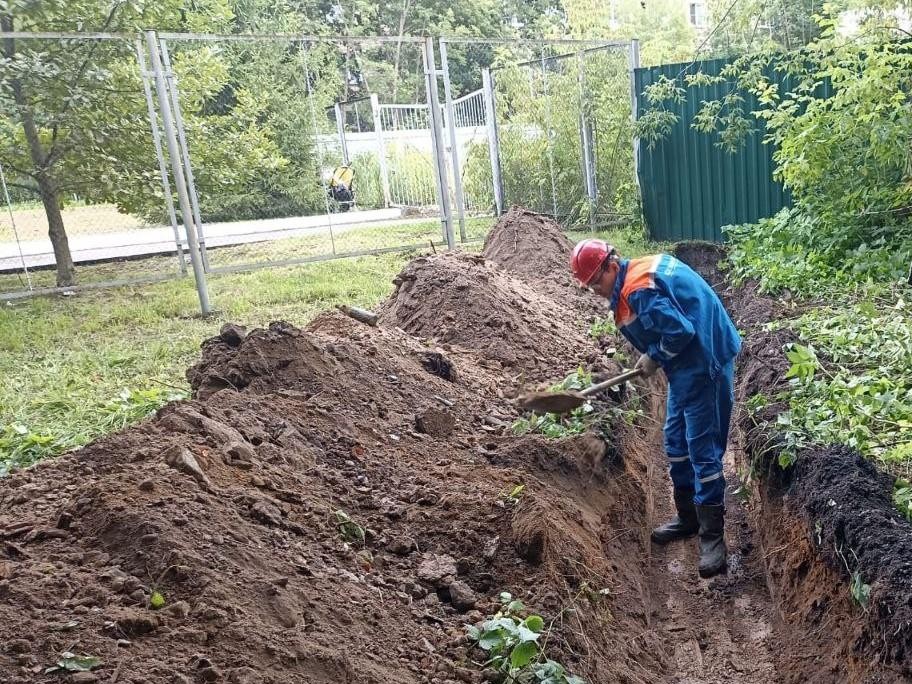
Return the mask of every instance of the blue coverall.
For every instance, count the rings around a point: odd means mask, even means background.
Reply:
[[[639,259],[622,260],[610,304],[618,329],[634,347],[657,362],[665,372],[669,383],[664,438],[672,482],[676,488],[694,491],[694,502],[699,505],[723,505],[725,484],[722,461],[726,446],[733,403],[733,378],[734,360],[741,347],[740,336],[718,297],[706,281],[684,263],[666,253]]]

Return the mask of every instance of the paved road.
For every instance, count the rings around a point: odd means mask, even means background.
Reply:
[[[73,235],[69,240],[74,263],[103,261],[171,253],[176,251],[172,227],[155,227],[92,235]],[[204,224],[204,230],[207,247],[220,247],[289,238],[326,231],[330,221],[326,215]],[[55,261],[50,241],[46,239],[17,242],[0,242],[0,272],[21,271],[23,258],[29,268],[54,265]],[[346,230],[404,223],[400,208],[350,212],[330,215],[332,227]],[[185,241],[186,237],[181,225],[181,238]]]

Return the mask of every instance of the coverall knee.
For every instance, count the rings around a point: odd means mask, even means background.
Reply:
[[[671,478],[675,487],[694,491],[694,502],[699,505],[721,505],[724,500],[725,483],[722,462],[727,443],[732,408],[734,400],[733,387],[734,361],[725,365],[714,380],[704,372],[694,372],[685,368],[672,373],[668,380],[668,392],[664,438]]]

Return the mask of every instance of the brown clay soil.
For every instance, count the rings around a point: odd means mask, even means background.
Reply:
[[[660,435],[664,391],[659,381],[629,390],[646,412],[632,422],[606,418],[592,433],[560,440],[514,435],[509,426],[518,415],[510,396],[527,384],[558,378],[582,364],[599,373],[619,368],[584,331],[592,316],[605,310],[572,287],[564,271],[571,247],[552,222],[515,209],[491,232],[482,256],[446,255],[416,259],[403,270],[375,328],[329,312],[302,328],[281,321],[259,331],[229,325],[203,345],[200,361],[188,371],[193,400],[169,405],[141,424],[0,482],[0,681],[162,684],[197,682],[347,684],[451,684],[494,679],[464,637],[464,626],[496,611],[498,592],[509,591],[546,619],[548,652],[590,684],[674,682],[891,681],[877,662],[908,660],[895,641],[865,646],[843,638],[829,651],[825,636],[858,630],[859,639],[885,636],[866,627],[875,621],[852,609],[840,573],[819,562],[802,517],[785,506],[774,532],[757,534],[755,525],[770,521],[732,498],[727,526],[733,553],[731,573],[709,581],[696,579],[696,543],[652,548],[646,531],[670,508]],[[103,664],[88,674],[45,673],[66,652],[98,656]],[[772,569],[762,545],[778,541],[792,555]],[[871,602],[904,617],[899,602]],[[526,487],[515,503],[506,496],[518,483]],[[152,609],[153,593],[164,598],[164,607]]]

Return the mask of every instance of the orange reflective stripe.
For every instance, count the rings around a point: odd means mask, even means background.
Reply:
[[[624,283],[621,290],[617,308],[615,312],[615,323],[617,327],[623,327],[636,319],[636,315],[632,310],[628,301],[629,295],[638,290],[645,288],[655,288],[654,276],[663,255],[656,255],[629,260]]]

